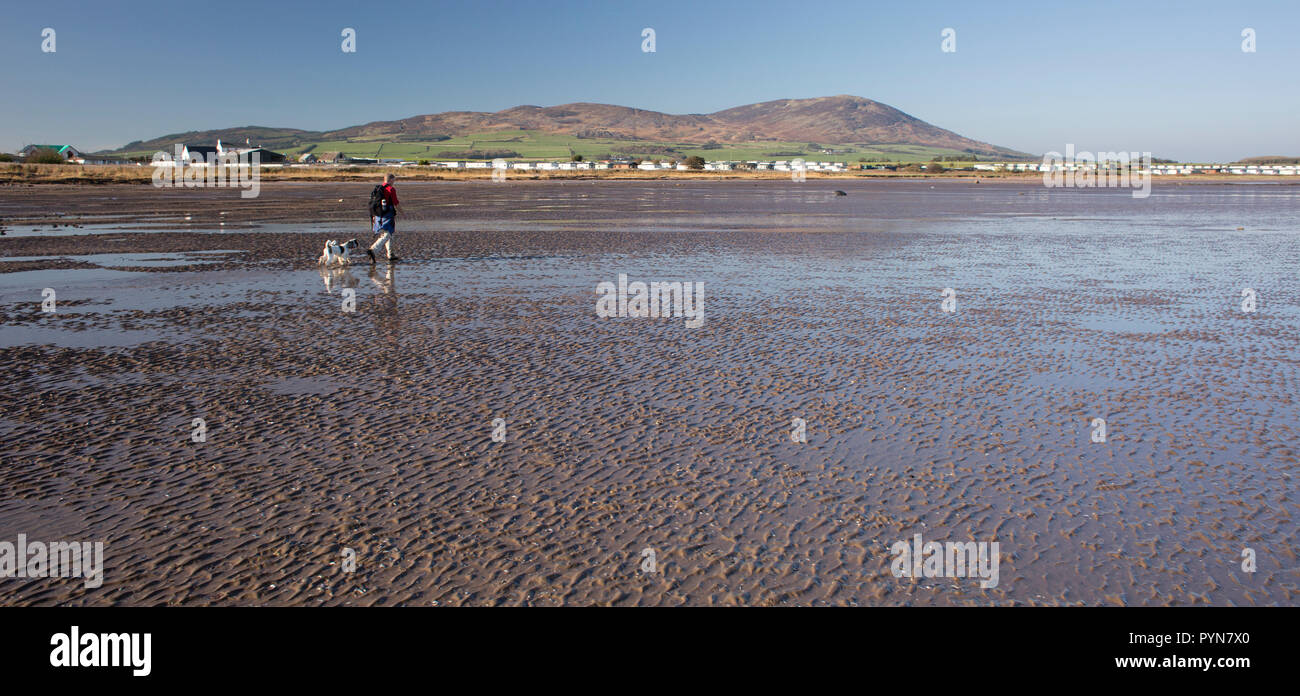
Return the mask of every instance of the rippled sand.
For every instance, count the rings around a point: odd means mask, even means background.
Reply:
[[[313,263],[325,238],[370,237],[353,221],[370,185],[264,185],[261,199],[241,204],[236,191],[157,191],[147,186],[2,189],[0,257],[0,350],[7,376],[0,426],[0,538],[104,540],[105,585],[91,591],[76,580],[0,579],[2,604],[839,604],[1296,604],[1300,589],[1295,516],[1300,376],[1300,186],[1165,186],[1143,201],[1122,192],[1062,190],[1010,183],[704,183],[612,182],[398,184],[412,214],[398,224],[402,264],[321,274]],[[689,330],[681,319],[598,319],[593,288],[623,272],[632,279],[704,282],[706,324]],[[895,579],[889,545],[919,533],[928,541],[999,541],[1000,584],[986,589],[974,578]],[[56,288],[59,312],[40,312],[41,288]],[[806,420],[808,443],[791,442],[792,419]],[[190,441],[192,418],[206,420],[207,442]],[[1258,292],[1257,312],[1241,312],[1243,288]],[[1107,443],[1092,442],[1094,417],[1107,420]],[[957,312],[942,312],[943,287],[956,290]],[[342,312],[343,290],[356,291],[356,313]],[[1242,571],[1244,548],[1255,550],[1257,572]],[[495,418],[506,420],[506,441],[491,440]],[[35,217],[60,211],[58,230]],[[658,567],[641,570],[646,547]]]

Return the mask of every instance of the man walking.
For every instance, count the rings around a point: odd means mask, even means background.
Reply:
[[[399,202],[393,185],[394,177],[393,173],[386,173],[382,184],[376,186],[371,195],[370,206],[374,233],[380,235],[367,250],[369,256],[372,263],[376,262],[375,250],[383,245],[385,250],[387,261],[391,263],[399,260],[393,253],[393,235],[395,231],[395,218]]]

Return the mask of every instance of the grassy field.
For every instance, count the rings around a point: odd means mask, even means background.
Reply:
[[[407,181],[470,180],[491,180],[491,170],[447,170],[430,167],[342,166],[264,166],[259,171],[260,181],[373,181],[390,172]],[[152,184],[152,166],[0,164],[0,185],[27,184],[93,184],[126,183]],[[658,170],[654,171],[628,170],[601,170],[539,171],[519,172],[512,170],[507,178],[516,181],[556,179],[700,179],[717,180],[741,178],[752,179],[791,180],[790,172],[768,171],[741,171],[727,172]],[[837,173],[806,172],[807,179],[856,178],[907,178],[960,177],[964,175],[954,171],[944,174],[918,172],[867,170],[851,170]],[[1014,178],[1013,174],[1001,174],[986,178]],[[973,177],[968,171],[964,176]]]
[[[519,160],[567,160],[576,154],[588,160],[600,159],[608,155],[627,155],[640,158],[679,160],[691,156],[700,156],[707,160],[774,160],[801,157],[807,160],[854,163],[863,158],[873,158],[905,163],[928,161],[937,156],[961,156],[966,154],[956,150],[904,144],[876,144],[869,147],[849,144],[818,143],[823,147],[847,152],[835,154],[822,153],[802,142],[765,142],[721,145],[707,148],[698,143],[686,143],[590,138],[550,134],[534,131],[493,131],[462,136],[435,142],[396,142],[379,140],[324,141],[304,144],[280,150],[291,155],[340,151],[353,157],[386,158],[409,160],[467,159],[463,157],[442,156],[442,152],[517,152]]]
[[[374,181],[391,171],[404,181],[454,181],[491,180],[491,170],[444,170],[431,167],[331,166],[307,166],[285,167],[262,167],[259,176],[260,181],[322,182],[329,181]],[[153,167],[147,166],[8,164],[0,163],[0,185],[49,184],[152,184]],[[735,171],[731,172],[691,171],[588,170],[512,172],[508,176],[508,181],[555,180],[728,180],[733,179],[790,181],[790,172],[766,171]],[[806,172],[807,180],[828,179],[932,179],[1042,182],[1042,174],[1021,172],[979,172],[950,170],[942,173],[918,171],[854,170],[836,173]],[[1158,184],[1236,183],[1271,183],[1300,186],[1296,176],[1243,176],[1220,174],[1197,174],[1154,178]]]

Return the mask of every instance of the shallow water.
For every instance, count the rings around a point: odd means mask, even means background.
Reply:
[[[0,273],[5,356],[16,392],[0,425],[5,452],[0,532],[55,498],[85,518],[85,534],[107,539],[108,579],[97,594],[69,585],[0,581],[0,599],[10,603],[248,603],[993,604],[1294,604],[1300,588],[1294,519],[1300,314],[1294,276],[1300,254],[1298,187],[1160,186],[1144,201],[1122,192],[961,183],[651,183],[403,184],[403,200],[419,211],[398,225],[402,264],[321,272],[311,266],[312,234],[333,236],[329,215],[265,235],[275,242],[220,269],[58,269]],[[893,578],[889,545],[919,532],[929,541],[999,541],[1001,583],[986,589],[970,578]],[[681,318],[597,318],[595,286],[623,273],[631,280],[704,282],[704,326],[690,330]],[[67,311],[39,313],[40,288],[56,287]],[[357,573],[341,574],[335,564],[343,547],[361,550]],[[209,440],[189,442],[191,418],[206,418]],[[641,573],[641,549],[655,549],[658,571]],[[807,443],[791,442],[792,419],[806,421]],[[1256,312],[1241,311],[1243,288],[1257,292]],[[493,418],[506,419],[506,441],[492,442]],[[955,289],[956,312],[942,311],[943,288]],[[1106,419],[1107,441],[1093,442],[1094,418]],[[1257,572],[1242,571],[1245,548],[1256,552]],[[356,312],[344,312],[344,290],[356,291]],[[214,233],[214,251],[239,246]]]

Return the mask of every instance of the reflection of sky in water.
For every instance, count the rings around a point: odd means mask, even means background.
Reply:
[[[397,293],[466,297],[478,293],[552,291],[564,296],[594,296],[594,286],[626,272],[631,280],[705,282],[712,321],[728,308],[766,302],[811,301],[850,315],[867,302],[900,319],[902,331],[919,331],[907,320],[938,305],[942,287],[955,287],[961,312],[1015,311],[1018,302],[1032,301],[1042,321],[1059,321],[1088,332],[1157,334],[1242,319],[1295,323],[1300,303],[1290,289],[1296,246],[1292,239],[1300,196],[1296,186],[1158,186],[1148,200],[1133,199],[1127,190],[1048,190],[1028,185],[831,182],[799,184],[745,182],[673,185],[634,183],[465,188],[468,216],[404,221],[413,229],[489,229],[494,231],[582,229],[646,235],[636,252],[529,254],[414,260],[395,269]],[[328,294],[317,271],[251,268],[234,272],[149,274],[102,269],[71,269],[0,273],[0,302],[38,301],[42,287],[58,287],[60,300],[91,300],[66,312],[96,312],[249,301],[256,293]],[[61,257],[108,266],[171,266],[198,263],[231,251],[178,254],[105,254]],[[356,226],[316,222],[302,225],[266,224],[260,230],[322,233]],[[1259,311],[1254,317],[1232,316],[1244,286],[1260,291]],[[356,266],[358,296],[379,291]],[[1087,299],[1087,306],[1053,305],[1052,295]],[[670,235],[657,245],[654,234],[686,231],[697,236]],[[849,196],[833,197],[834,189],[848,189]]]
[[[215,258],[225,254],[241,253],[237,250],[203,250],[198,251],[175,253],[124,253],[48,256],[12,256],[0,257],[0,264],[11,262],[64,259],[109,267],[121,266],[138,267],[163,267],[215,263],[223,259]]]

